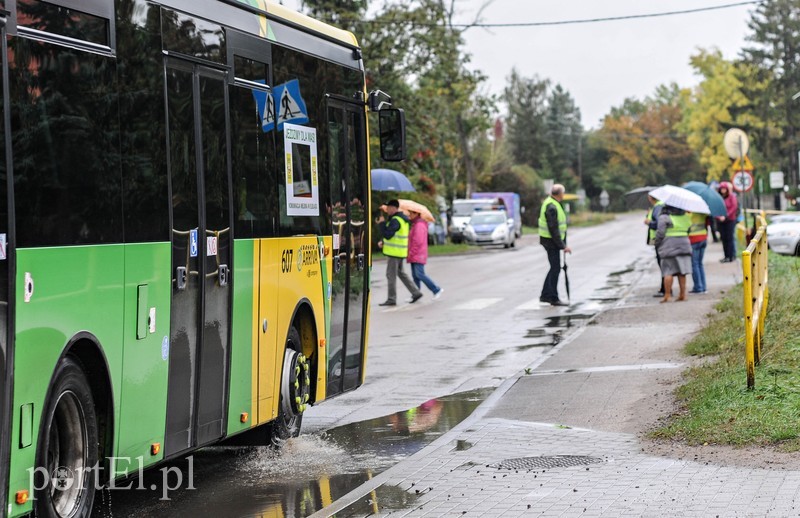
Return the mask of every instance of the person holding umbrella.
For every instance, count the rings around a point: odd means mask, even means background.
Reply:
[[[409,209],[411,225],[409,236],[409,240],[407,262],[411,265],[412,278],[417,288],[421,288],[421,283],[424,283],[429,290],[433,293],[435,299],[439,299],[443,293],[443,289],[434,282],[425,272],[425,265],[427,261],[428,253],[428,224],[421,215],[420,208]]]
[[[644,221],[647,226],[648,224],[647,245],[654,245],[654,241],[657,229],[658,221],[658,217],[665,203],[654,198],[648,194],[648,200],[651,206]],[[660,287],[658,292],[653,296],[658,297],[664,297],[664,281],[663,276],[661,276]],[[656,260],[660,271],[661,264],[661,260],[656,247],[655,252]]]
[[[386,300],[378,306],[396,306],[396,281],[399,277],[412,296],[409,302],[414,303],[423,296],[422,292],[416,287],[409,276],[403,269],[403,260],[408,256],[408,239],[410,227],[409,218],[399,210],[400,203],[396,198],[387,202],[385,209],[389,219],[387,223],[381,215],[376,221],[379,226],[379,233],[382,238],[377,244],[383,251],[387,258],[386,274],[388,287],[388,295]]]
[[[671,300],[673,279],[677,274],[680,293],[676,301],[686,301],[686,275],[692,273],[692,250],[689,238],[689,234],[691,223],[691,217],[683,210],[667,204],[661,211],[658,218],[658,225],[655,239],[655,243],[661,262],[661,269],[664,282],[664,296],[660,302],[667,302]]]
[[[561,266],[560,251],[563,250],[565,254],[571,252],[571,248],[566,245],[567,224],[565,211],[561,205],[564,195],[564,186],[560,184],[554,184],[551,190],[551,194],[544,201],[541,207],[538,222],[538,231],[540,239],[540,244],[546,249],[549,265],[549,270],[544,282],[540,297],[540,301],[556,306],[566,306],[569,304],[560,300],[558,294],[558,282]]]

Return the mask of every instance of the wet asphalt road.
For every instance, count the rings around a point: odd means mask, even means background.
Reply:
[[[514,249],[492,248],[468,256],[432,257],[425,271],[446,290],[438,301],[423,287],[425,295],[417,304],[403,304],[387,310],[376,305],[386,298],[385,263],[376,260],[372,272],[372,307],[366,384],[359,389],[312,408],[306,412],[301,438],[291,441],[281,456],[263,448],[208,448],[194,453],[190,460],[146,472],[142,479],[131,481],[131,489],[98,492],[94,516],[249,516],[302,517],[310,515],[409,454],[414,453],[462,420],[497,386],[548,351],[566,335],[607,304],[621,297],[637,262],[652,261],[652,249],[645,245],[641,213],[621,216],[613,222],[598,227],[571,229],[568,240],[575,253],[567,257],[572,305],[565,309],[537,303],[547,266],[546,256],[535,236],[523,236]],[[400,283],[397,297],[402,301],[408,294]],[[559,289],[562,299],[566,298],[563,275]]]

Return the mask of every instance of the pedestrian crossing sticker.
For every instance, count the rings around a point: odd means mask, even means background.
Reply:
[[[270,93],[254,89],[252,92],[261,122],[262,130],[266,133],[276,128],[276,122],[278,131],[282,131],[285,123],[301,124],[309,122],[307,107],[300,90],[300,83],[296,78],[283,84],[275,86]],[[264,84],[264,81],[257,81]]]
[[[283,127],[284,135],[287,216],[320,216],[317,158],[317,138],[316,129],[289,123],[285,123]]]

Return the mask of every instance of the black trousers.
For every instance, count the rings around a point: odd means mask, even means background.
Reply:
[[[546,277],[544,283],[540,297],[541,301],[554,301],[559,299],[558,292],[558,282],[561,268],[560,255],[560,250],[556,248],[544,247],[547,253],[550,268]]]
[[[727,220],[719,223],[720,236],[722,243],[725,258],[733,260],[736,259],[737,252],[736,251],[735,236],[736,220]]]

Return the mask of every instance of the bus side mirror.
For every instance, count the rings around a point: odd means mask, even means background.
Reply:
[[[379,111],[379,122],[380,144],[381,156],[384,161],[394,162],[404,160],[406,154],[405,123],[404,110],[397,108],[384,108]]]

